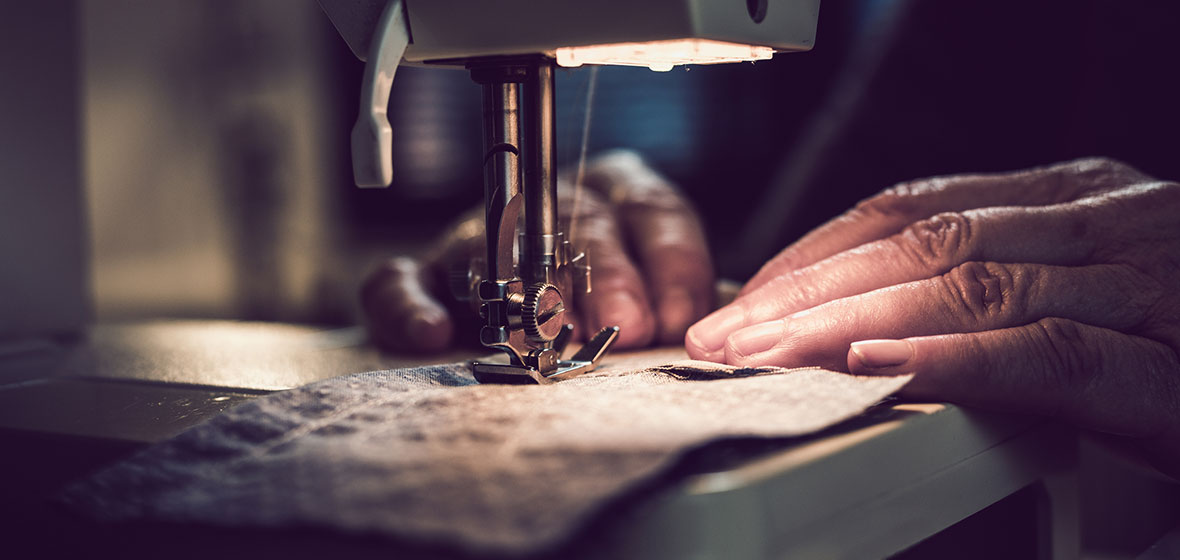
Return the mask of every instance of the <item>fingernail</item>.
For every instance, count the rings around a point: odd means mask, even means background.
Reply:
[[[688,330],[687,337],[688,341],[707,352],[715,352],[723,349],[729,335],[744,325],[745,319],[745,313],[743,309],[730,305],[711,314],[694,325]]]
[[[902,365],[911,359],[913,355],[913,347],[907,340],[865,340],[851,343],[851,351],[862,364],[871,368],[889,367]]]
[[[602,297],[597,306],[598,327],[618,326],[623,330],[636,324],[643,312],[636,298],[630,293],[623,291],[614,291]]]
[[[669,288],[662,296],[659,303],[659,313],[662,329],[666,335],[672,338],[677,338],[683,335],[690,322],[693,318],[694,304],[691,294],[685,288]]]
[[[767,351],[775,347],[782,339],[786,325],[784,320],[776,320],[741,329],[733,333],[728,340],[729,345],[739,356],[743,357]]]

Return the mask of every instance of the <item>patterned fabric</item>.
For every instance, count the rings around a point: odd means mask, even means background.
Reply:
[[[242,527],[313,527],[381,534],[418,543],[442,543],[475,552],[530,553],[562,543],[605,504],[669,468],[687,450],[724,438],[794,436],[811,433],[856,415],[903,386],[909,378],[861,378],[817,369],[735,368],[688,361],[627,371],[607,370],[547,386],[478,385],[463,363],[350,375],[255,399],[77,484],[63,498],[76,510],[107,521],[148,520]]]

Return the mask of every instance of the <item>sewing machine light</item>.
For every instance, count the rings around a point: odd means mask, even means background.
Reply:
[[[604,64],[642,66],[663,72],[681,64],[709,64],[770,59],[773,53],[811,50],[814,43],[820,0],[594,0],[501,0],[473,2],[469,0],[318,0],[355,55],[367,63],[361,90],[360,114],[352,132],[353,170],[358,187],[386,187],[392,183],[392,132],[386,111],[396,69],[403,64],[468,68],[506,57],[542,56],[561,66]]]
[[[765,60],[770,59],[774,52],[774,48],[702,39],[675,40],[612,44],[556,48],[556,64],[565,67],[576,67],[588,64],[634,66],[647,67],[654,71],[670,71],[674,66],[688,64],[710,64]]]

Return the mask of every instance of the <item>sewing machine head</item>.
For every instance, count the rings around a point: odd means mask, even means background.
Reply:
[[[590,371],[617,336],[617,327],[603,328],[567,361],[559,358],[574,329],[563,320],[572,293],[590,290],[589,255],[575,254],[558,228],[554,136],[554,67],[605,64],[643,66],[666,71],[679,64],[705,64],[769,59],[774,52],[810,50],[814,40],[820,0],[551,0],[540,2],[533,0],[320,0],[321,4],[354,53],[367,63],[362,87],[360,115],[352,133],[353,170],[359,187],[385,187],[392,181],[391,129],[386,114],[391,84],[399,63],[465,67],[483,88],[485,234],[488,248],[482,263],[454,274],[455,295],[477,301],[484,324],[479,335],[483,344],[508,354],[509,364],[475,363],[472,370],[480,382],[547,383]]]

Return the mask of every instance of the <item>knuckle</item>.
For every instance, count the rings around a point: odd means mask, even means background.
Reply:
[[[1169,218],[1168,222],[1174,225],[1174,212],[1180,208],[1180,184],[1174,182],[1146,180],[1125,187],[1107,197],[1121,205],[1124,212],[1133,212],[1149,216],[1153,214],[1164,214]]]
[[[613,278],[624,278],[628,280],[638,276],[630,259],[623,253],[603,247],[596,251],[592,247],[585,252],[590,259],[593,277],[595,282]]]
[[[559,203],[559,216],[566,220],[575,220],[580,222],[593,220],[609,212],[609,206],[598,193],[587,189],[583,189],[575,194],[570,194],[560,198]]]
[[[622,168],[626,169],[643,168],[648,166],[641,155],[633,150],[623,149],[614,149],[602,153],[592,159],[589,164],[589,172],[598,172],[604,169],[611,169]]]
[[[579,249],[585,253],[591,268],[591,272],[596,292],[599,286],[614,285],[633,285],[640,281],[640,276],[634,262],[616,239],[607,237],[591,241],[586,239],[586,244]]]
[[[612,198],[625,212],[642,213],[657,213],[674,217],[687,216],[695,219],[697,214],[694,208],[682,194],[674,186],[661,180],[629,183],[625,196],[613,196]]]
[[[1040,367],[1048,394],[1063,395],[1077,394],[1086,390],[1089,384],[1087,380],[1088,372],[1093,371],[1102,360],[1100,345],[1090,344],[1078,323],[1060,318],[1046,318],[1033,323],[1032,336],[1030,343],[1034,351],[1032,355],[1037,356],[1041,361]],[[1070,398],[1062,401],[1069,402]]]
[[[973,241],[972,222],[966,215],[956,212],[946,212],[912,224],[905,229],[897,238],[901,250],[916,262],[931,270],[945,271],[955,264],[964,261],[970,254]]]
[[[623,241],[621,229],[613,217],[605,215],[590,216],[583,220],[578,220],[576,228],[571,230],[575,235],[571,241],[572,244],[577,251],[593,252],[597,258],[600,253],[604,255],[619,253],[623,251],[622,247]]]
[[[1174,218],[1180,211],[1180,183],[1145,180],[1137,183],[1119,183],[1116,188],[1093,195],[1074,204],[1070,211],[1076,221],[1088,223],[1092,257],[1099,262],[1122,263],[1140,261],[1145,267],[1155,263],[1175,261],[1175,252],[1165,249],[1161,242],[1173,243],[1180,231],[1180,222]]]
[[[1164,311],[1172,293],[1165,282],[1158,280],[1150,273],[1130,264],[1118,264],[1104,268],[1108,274],[1103,279],[1107,289],[1117,301],[1116,308],[1110,314],[1111,320],[1117,323],[1118,328],[1131,332],[1139,332],[1150,330],[1153,326],[1167,324],[1168,313]]]
[[[899,183],[867,199],[861,201],[854,207],[853,211],[862,214],[881,217],[895,217],[912,215],[917,209],[916,195],[923,190],[921,186],[917,181]]]
[[[781,253],[763,265],[758,271],[742,288],[741,293],[745,293],[752,290],[757,286],[761,286],[786,276],[804,267],[806,262],[795,252],[789,250]]]
[[[1157,183],[1157,191],[1161,197],[1173,206],[1180,203],[1180,183],[1172,181]]]
[[[707,271],[712,271],[712,265],[708,253],[701,248],[689,243],[679,241],[662,244],[656,248],[658,255],[650,264],[657,268],[652,272],[675,276],[694,275],[699,275]]]
[[[1125,172],[1134,168],[1118,160],[1107,157],[1085,157],[1068,162],[1066,166],[1078,172],[1085,173],[1095,173],[1108,174]]]
[[[985,325],[1002,324],[1023,314],[1031,283],[1030,274],[1023,267],[994,263],[968,262],[956,267],[942,277],[944,301],[951,313],[968,315],[976,321]]]
[[[613,205],[623,207],[631,206],[644,208],[667,209],[679,211],[691,211],[691,207],[675,185],[671,183],[645,162],[642,156],[630,150],[615,150],[598,156],[588,164],[583,184],[590,190],[597,192]]]
[[[1141,171],[1121,161],[1105,157],[1088,157],[1067,162],[1058,166],[1054,170],[1059,181],[1072,183],[1084,191],[1101,191],[1121,186],[1129,182],[1139,182],[1147,178]]]
[[[937,176],[907,181],[898,183],[867,199],[863,200],[855,206],[854,210],[862,213],[890,217],[907,217],[916,218],[920,214],[925,215],[927,204],[924,204],[923,199],[943,191],[959,179],[955,176]]]
[[[1151,199],[1157,212],[1162,209],[1165,210],[1161,214],[1166,216],[1173,217],[1180,213],[1180,183],[1176,182],[1168,181],[1166,182],[1155,182],[1148,185],[1145,190],[1148,198]],[[1169,220],[1165,231],[1177,231],[1177,221],[1173,220]]]

